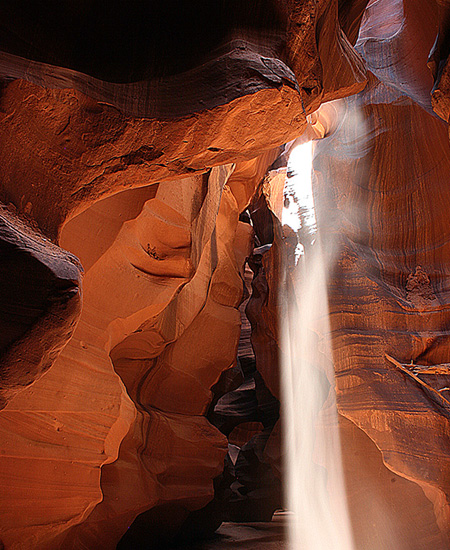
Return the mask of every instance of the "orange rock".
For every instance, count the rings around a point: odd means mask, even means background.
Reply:
[[[200,509],[213,497],[213,480],[222,470],[227,440],[205,418],[212,397],[211,390],[222,373],[236,364],[245,260],[252,250],[253,230],[238,220],[283,144],[296,139],[306,126],[306,117],[323,101],[361,91],[366,80],[362,61],[340,28],[339,19],[353,41],[363,2],[348,3],[344,13],[338,0],[266,2],[251,11],[242,2],[202,3],[195,9],[160,1],[132,9],[127,3],[103,13],[92,5],[36,10],[35,5],[18,0],[2,12],[0,44],[0,199],[10,210],[1,214],[0,253],[12,245],[15,270],[2,262],[0,294],[7,329],[0,337],[2,357],[2,399],[11,401],[0,413],[1,538],[6,548],[113,548],[140,512],[166,510],[168,536],[174,533],[191,511]],[[278,240],[263,263],[269,283],[268,304],[260,304],[263,330],[253,335],[263,351],[260,358],[267,384],[278,394],[273,358],[277,356],[276,286],[280,279],[277,247],[282,236],[276,226]],[[78,255],[84,267],[82,312],[80,296],[81,269],[74,257],[57,247],[56,243]],[[273,357],[266,359],[264,336],[270,333]],[[24,319],[12,318],[20,308]]]

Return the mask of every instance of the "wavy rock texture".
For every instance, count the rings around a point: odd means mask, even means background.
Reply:
[[[419,376],[413,375],[414,365],[437,366],[448,362],[446,306],[447,287],[445,214],[439,220],[439,209],[444,213],[448,207],[448,198],[442,184],[448,172],[449,153],[445,127],[412,103],[398,106],[371,103],[369,92],[363,99],[361,115],[369,125],[369,133],[374,131],[373,123],[380,120],[374,143],[355,153],[356,160],[352,162],[317,158],[316,171],[321,186],[330,185],[332,173],[332,196],[327,206],[333,213],[333,233],[338,229],[342,235],[336,243],[337,264],[330,283],[330,309],[340,411],[368,433],[382,451],[385,463],[394,471],[420,484],[434,503],[438,522],[443,530],[447,531],[448,457],[448,407],[442,390],[449,384],[446,376],[434,378],[435,390],[428,390]],[[414,130],[415,126],[432,128],[437,140],[429,151],[428,162],[412,165],[408,159],[411,146],[422,150],[430,145]],[[341,133],[330,139],[329,145],[335,152],[351,147],[355,140],[355,121],[351,114]],[[398,138],[398,128],[403,128],[409,140],[402,143]],[[396,168],[380,174],[379,162]],[[396,179],[405,177],[409,185],[401,187]],[[438,210],[433,192],[438,195]],[[393,121],[391,130],[386,122]]]
[[[59,235],[63,223],[86,208],[102,196],[106,196],[127,188],[140,187],[163,180],[171,180],[188,174],[203,173],[208,167],[252,158],[287,141],[300,133],[305,121],[298,93],[290,88],[270,89],[258,94],[252,94],[213,110],[207,110],[173,121],[160,121],[153,119],[135,119],[126,117],[111,106],[100,104],[73,90],[49,90],[25,81],[16,80],[3,89],[0,139],[3,156],[1,163],[2,199],[6,204],[13,203],[18,211],[34,219],[44,233],[53,237]],[[277,135],[267,132],[272,120],[277,120]]]
[[[149,42],[141,52],[141,72],[149,78],[141,83],[116,83],[132,78],[122,63],[127,51],[122,52],[115,67],[120,74],[102,74],[102,68],[113,65],[112,58],[106,66],[96,46],[102,37],[116,51],[115,14],[104,15],[100,33],[90,35],[81,45],[71,31],[65,38],[56,33],[45,33],[47,26],[52,24],[62,31],[67,25],[65,17],[77,17],[87,30],[95,25],[95,13],[81,10],[74,15],[69,7],[35,12],[21,2],[4,10],[2,24],[9,29],[4,33],[1,76],[5,84],[2,96],[1,166],[2,200],[31,215],[46,234],[56,237],[64,220],[103,194],[126,187],[136,187],[243,158],[251,158],[266,150],[297,137],[305,125],[306,114],[319,106],[321,100],[359,91],[364,86],[365,78],[360,59],[343,34],[338,23],[338,3],[334,2],[290,2],[280,4],[267,1],[251,8],[234,5],[231,17],[226,4],[214,14],[202,3],[197,13],[182,21],[188,37],[196,39],[182,47],[186,57],[177,64],[164,32],[165,25],[176,24],[177,18],[158,23],[158,35],[164,36],[161,44]],[[193,31],[208,15],[220,23],[207,41],[206,34]],[[156,14],[136,13],[155,25],[155,18],[173,12],[162,2],[156,5]],[[144,27],[131,38],[131,42],[148,36]],[[24,54],[24,43],[34,60],[27,60],[13,53]],[[84,49],[92,42],[88,57],[92,66],[85,66]],[[29,160],[25,167],[21,161],[25,154]],[[159,96],[167,105],[159,107]],[[127,7],[123,5],[119,9],[119,16]],[[45,206],[54,203],[50,212]],[[132,17],[133,10],[123,16]],[[96,76],[110,77],[96,80]]]
[[[81,284],[82,268],[77,258],[55,246],[47,239],[23,223],[13,214],[4,208],[0,208],[0,229],[2,236],[0,243],[0,253],[1,257],[0,276],[2,283],[0,290],[0,356],[1,360],[0,389],[0,408],[4,407],[6,402],[49,368],[63,346],[71,335],[81,307]]]
[[[97,100],[114,105],[126,114],[160,119],[175,118],[226,104],[240,97],[283,85],[291,86],[299,91],[306,108],[323,97],[329,99],[340,90],[356,91],[364,80],[363,65],[340,28],[340,21],[352,38],[358,24],[363,1],[322,0],[318,2],[293,0],[278,2],[271,0],[254,1],[247,4],[232,0],[215,5],[202,1],[192,7],[187,3],[159,2],[131,7],[124,1],[117,2],[114,9],[103,10],[90,1],[81,10],[72,6],[49,5],[37,8],[20,0],[13,5],[2,9],[1,70],[4,81],[22,78],[49,88],[73,88]],[[180,89],[184,98],[180,102]]]
[[[204,506],[212,497],[212,479],[222,471],[226,439],[204,418],[212,397],[211,390],[223,371],[235,365],[240,329],[238,305],[241,299],[243,261],[251,253],[252,227],[238,221],[239,212],[244,208],[277,151],[239,165],[212,169],[210,174],[125,192],[99,202],[66,224],[60,239],[65,246],[74,247],[87,268],[84,283],[85,304],[76,332],[48,374],[11,402],[0,419],[6,434],[18,422],[28,422],[30,431],[23,433],[24,443],[12,445],[11,459],[20,460],[23,469],[35,464],[22,484],[28,487],[30,509],[51,479],[56,488],[48,490],[48,503],[42,500],[37,519],[24,510],[24,527],[14,522],[15,512],[10,512],[11,522],[5,530],[4,542],[13,548],[21,546],[26,528],[33,533],[33,547],[113,548],[138,514],[153,507],[162,507],[174,534],[191,510]],[[58,463],[58,454],[65,451],[68,459],[64,466],[67,485],[49,475],[43,465]],[[41,454],[29,453],[26,442],[38,437],[50,441],[55,429],[58,433],[51,449],[42,444]],[[3,502],[6,510],[9,500],[18,498],[18,487],[11,487]],[[54,517],[55,490],[63,499]],[[69,501],[70,490],[80,494],[80,501]],[[89,477],[81,483],[80,464]],[[83,431],[76,431],[73,424],[83,423]],[[4,479],[8,478],[8,464],[4,462]],[[92,239],[89,230],[96,229],[97,239]],[[69,436],[79,448],[68,445]],[[82,525],[66,530],[88,517]],[[47,517],[45,529],[38,526]],[[39,423],[30,422],[37,414]]]
[[[431,113],[430,104],[425,105],[423,64],[432,42],[417,42],[416,49],[423,52],[408,63],[403,57],[411,40],[410,29],[419,24],[420,10],[414,11],[408,1],[403,5],[404,11],[381,27],[376,21],[386,21],[386,2],[373,2],[368,8],[358,44],[374,75],[365,91],[342,103],[341,124],[337,130],[317,145],[314,163],[316,207],[324,243],[328,244],[333,267],[329,282],[329,304],[339,412],[369,436],[381,453],[381,458],[389,470],[420,487],[432,506],[426,503],[421,493],[403,481],[389,491],[390,496],[379,509],[380,517],[387,514],[391,517],[391,539],[368,543],[370,528],[358,513],[354,519],[359,540],[366,540],[363,548],[404,548],[417,549],[449,547],[449,457],[450,447],[448,387],[448,279],[449,233],[446,220],[450,197],[446,184],[450,168],[450,151],[446,126]],[[370,452],[362,436],[344,422],[343,449],[352,448],[357,438],[370,456],[377,455],[374,446]],[[351,507],[359,501],[358,489],[351,480],[349,490]],[[431,19],[435,11],[431,4],[425,14]],[[409,71],[412,76],[404,81],[400,77]],[[414,497],[400,497],[414,492]]]
[[[255,231],[255,243],[262,245],[254,248],[245,273],[245,282],[249,298],[241,305],[241,317],[242,321],[238,352],[238,365],[242,374],[242,382],[219,398],[208,418],[228,437],[229,451],[221,484],[216,492],[216,500],[225,502],[222,506],[222,517],[230,521],[269,521],[275,510],[282,506],[282,492],[280,474],[280,433],[274,428],[279,418],[279,393],[276,398],[269,388],[269,383],[278,390],[279,380],[277,329],[278,321],[276,299],[279,281],[273,277],[273,266],[282,267],[275,252],[280,243],[273,245],[274,235],[273,225],[278,221],[272,218],[263,190],[267,193],[274,187],[273,195],[283,195],[285,170],[273,170],[272,166],[249,205],[247,213]],[[266,452],[271,446],[273,451],[270,457]],[[265,269],[268,265],[269,287]],[[278,165],[284,154],[273,163]]]
[[[434,79],[434,86],[432,92],[432,103],[434,111],[444,120],[448,123],[449,117],[449,77],[448,58],[450,51],[450,47],[449,43],[450,37],[450,3],[446,0],[436,0],[438,11],[438,33],[429,57],[428,64]]]
[[[122,1],[116,9],[101,10],[95,1],[69,7],[55,1],[43,10],[20,0],[0,8],[0,200],[8,207],[0,212],[0,296],[1,398],[0,427],[0,537],[6,549],[135,548],[145,539],[157,549],[202,514],[214,495],[213,483],[223,471],[228,440],[207,418],[225,373],[232,377],[237,365],[245,259],[253,252],[253,229],[238,218],[248,208],[258,241],[252,299],[247,309],[256,364],[255,391],[260,410],[279,398],[278,286],[284,275],[282,258],[294,252],[296,236],[280,225],[285,172],[277,166],[259,186],[284,144],[298,137],[307,127],[307,118],[322,102],[360,92],[356,97],[328,108],[323,127],[312,117],[308,136],[326,136],[315,154],[316,202],[324,242],[333,242],[336,266],[329,280],[331,325],[348,490],[358,544],[365,549],[448,550],[450,470],[448,319],[448,180],[450,152],[446,127],[431,110],[447,120],[448,2],[329,0],[198,3],[195,10],[186,3],[154,2],[139,8]],[[272,495],[253,485],[253,473],[281,475],[280,424],[273,416],[261,427],[254,416],[229,433],[231,443],[242,446],[234,465],[240,489],[251,487],[265,514]],[[360,487],[367,487],[389,506],[369,526]],[[381,536],[377,528],[390,516],[394,539]],[[432,76],[425,64],[439,28],[439,35],[431,57]],[[81,266],[72,254],[78,257],[85,270],[81,313]],[[366,66],[370,71],[369,88],[364,92]]]
[[[159,184],[156,194],[150,187],[147,192],[149,198],[145,203],[139,198],[141,210],[137,217],[124,223],[108,250],[97,260],[86,274],[84,283],[85,306],[75,334],[49,373],[29,390],[22,392],[18,401],[11,402],[2,418],[6,425],[22,414],[24,409],[42,409],[43,398],[50,417],[63,408],[58,427],[62,450],[68,447],[66,431],[73,431],[68,420],[82,419],[86,434],[78,434],[77,448],[67,455],[71,462],[65,465],[67,479],[91,504],[81,503],[84,516],[102,499],[107,500],[107,490],[100,491],[100,465],[117,459],[118,445],[129,429],[135,415],[135,409],[112,365],[108,352],[114,347],[113,357],[117,357],[120,341],[146,322],[156,328],[138,332],[144,347],[124,341],[135,351],[131,361],[137,368],[136,374],[128,372],[123,377],[129,393],[137,402],[142,398],[132,391],[134,386],[139,387],[148,375],[141,371],[146,358],[160,354],[168,341],[177,339],[185,327],[190,325],[204,304],[215,262],[211,257],[211,239],[223,185],[231,169],[216,169],[207,181],[201,176],[177,183]],[[202,417],[195,419],[202,409],[179,411],[173,404],[175,396],[173,392],[168,394],[171,407],[167,413],[179,413],[161,417],[158,428],[154,421],[148,434],[141,424],[149,425],[149,417],[139,414],[129,434],[137,430],[147,440],[178,446],[181,456],[158,444],[159,452],[169,460],[188,466],[183,457],[193,444],[196,456],[204,454],[198,444],[201,433],[207,441],[210,432],[213,474],[220,465],[222,456],[220,438]],[[191,489],[199,499],[203,498],[201,486],[210,484],[212,476],[204,466],[209,462],[206,454],[198,487],[193,483]],[[80,477],[75,470],[84,462],[88,462],[85,468],[89,475],[90,489],[80,490]],[[37,491],[50,481],[35,467],[31,475],[36,478]],[[74,517],[72,521],[62,522],[60,528],[50,527],[53,536],[82,519]],[[90,448],[89,440],[96,441],[96,451],[89,459],[77,449]],[[129,486],[159,485],[150,475],[147,481],[130,480]],[[156,488],[146,493],[145,502],[150,506],[158,500]],[[183,376],[177,369],[179,387],[176,391],[184,395]],[[16,525],[10,542],[14,546],[14,537],[20,541],[23,537]],[[51,511],[42,503],[40,510],[42,515],[47,514],[47,524],[51,518]],[[76,509],[65,494],[69,514],[75,516]],[[53,452],[43,447],[44,462],[48,464]],[[139,478],[139,458],[135,456],[136,474]],[[191,236],[192,218],[196,218],[195,228]],[[53,417],[48,430],[56,430]],[[171,468],[160,465],[162,475]],[[231,323],[232,330],[238,330],[238,323]],[[160,417],[161,413],[153,412],[152,419]],[[24,462],[36,460],[25,455]],[[162,388],[155,384],[154,391],[160,392]],[[168,485],[177,487],[176,478]],[[36,429],[42,434],[45,430],[39,425]],[[73,230],[84,225],[73,223]],[[184,376],[187,381],[192,378],[192,373]],[[12,420],[9,411],[17,411]],[[23,456],[18,447],[15,456]],[[179,471],[180,480],[186,472]],[[154,456],[155,465],[161,461]],[[115,489],[124,487],[118,482]],[[8,498],[14,499],[14,491]],[[193,418],[185,417],[190,412]]]
[[[325,98],[359,91],[366,83],[361,61],[340,30],[337,2],[325,5],[287,3],[282,5],[266,2],[249,11],[230,2],[231,11],[201,5],[194,15],[179,7],[174,18],[169,4],[152,5],[155,13],[147,13],[150,7],[134,10],[123,4],[114,12],[101,12],[91,3],[80,10],[59,6],[38,9],[32,4],[17,2],[14,6],[2,7],[1,19],[4,30],[0,44],[0,76],[3,84],[0,105],[0,201],[56,243],[60,237],[63,225],[97,201],[125,189],[143,187],[149,184],[204,173],[210,167],[252,158],[298,136],[306,124],[306,115]],[[167,36],[171,26],[186,29],[176,40],[185,38],[184,59],[176,57]],[[303,67],[305,40],[317,71],[314,90],[303,82],[310,77],[309,65]],[[45,368],[37,367],[24,374],[20,383],[9,381],[18,388],[38,376]],[[208,34],[198,32],[199,24],[207,16],[220,26]],[[142,17],[156,33],[148,35],[146,25],[133,27],[133,18]],[[121,16],[126,29],[117,35],[117,22]],[[333,69],[321,74],[329,59],[333,62]],[[134,67],[125,61],[134,53]],[[62,346],[68,338],[62,338],[54,347]],[[83,28],[83,41],[77,33],[77,28]],[[129,37],[127,24],[134,28]],[[11,333],[21,333],[18,325]],[[136,50],[147,39],[147,46]]]

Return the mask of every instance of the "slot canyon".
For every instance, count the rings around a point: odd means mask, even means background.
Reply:
[[[238,0],[196,1],[14,0],[0,5],[0,550],[134,550],[247,548],[261,550],[450,550],[450,217],[450,140],[450,0]],[[332,484],[336,477],[342,494],[337,497]],[[319,440],[331,449],[322,455]]]

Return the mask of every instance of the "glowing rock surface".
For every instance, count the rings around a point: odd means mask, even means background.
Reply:
[[[448,550],[449,480],[447,265],[449,146],[446,126],[433,112],[447,120],[448,2],[293,0],[246,3],[231,1],[214,5],[201,1],[195,10],[187,3],[155,2],[136,10],[123,1],[116,10],[101,10],[95,1],[41,11],[22,0],[0,10],[0,386],[0,538],[6,549],[110,549],[131,543],[122,538],[137,516],[156,546],[194,523],[215,524],[207,512],[224,470],[228,439],[212,422],[211,408],[223,393],[237,390],[238,353],[256,362],[253,387],[259,406],[273,406],[279,395],[279,285],[285,280],[284,261],[292,268],[297,235],[281,225],[284,173],[280,147],[306,132],[325,139],[316,148],[314,194],[322,238],[339,235],[336,262],[329,280],[330,320],[348,497],[358,545],[365,550],[388,548],[393,540],[375,533],[387,517],[372,507],[363,515],[362,486],[391,507],[397,550]],[[274,479],[282,475],[281,424],[271,415],[266,426],[246,418],[229,439],[235,447],[251,437],[250,449]],[[349,96],[336,112],[340,118],[321,133],[307,117],[324,102]],[[240,312],[248,256],[256,271],[246,313]],[[439,35],[428,71],[427,58],[439,29]],[[415,504],[401,515],[405,499]],[[241,319],[246,332],[240,347]],[[252,493],[263,502],[259,485]]]

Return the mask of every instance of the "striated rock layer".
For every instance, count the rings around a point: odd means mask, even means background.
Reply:
[[[307,128],[307,137],[325,137],[316,148],[314,193],[322,242],[332,245],[329,285],[330,321],[347,486],[357,545],[365,550],[450,548],[450,471],[448,313],[448,228],[450,152],[446,125],[433,112],[447,120],[448,2],[339,0],[200,3],[195,7],[158,2],[131,8],[124,2],[109,11],[88,0],[83,7],[49,5],[48,12],[20,0],[0,9],[0,202],[0,435],[0,539],[5,548],[26,550],[135,548],[143,540],[156,549],[197,524],[220,521],[207,509],[217,487],[225,484],[224,460],[233,463],[235,493],[243,495],[230,514],[245,514],[256,501],[264,519],[280,501],[281,450],[277,403],[279,394],[279,285],[294,268],[295,232],[281,226],[284,180],[280,146],[295,139]],[[241,340],[241,316],[246,258],[254,272],[244,336]],[[247,398],[240,421],[230,420],[232,397]],[[358,93],[308,118],[322,102]],[[368,506],[362,487],[382,504]],[[392,537],[379,532],[389,517]]]
[[[352,422],[342,421],[342,432],[350,501],[357,540],[363,548],[446,549],[450,547],[449,497],[450,435],[448,390],[450,350],[448,345],[449,313],[449,233],[448,228],[450,152],[446,125],[432,113],[428,94],[432,84],[423,69],[434,35],[426,26],[428,41],[415,41],[416,55],[408,61],[403,56],[412,40],[411,29],[418,27],[426,17],[437,22],[436,11],[432,5],[415,10],[415,2],[406,2],[390,21],[385,18],[389,8],[388,2],[372,2],[363,21],[358,46],[373,74],[365,91],[340,103],[340,124],[336,131],[315,146],[314,185],[319,228],[333,266],[328,283],[332,346],[335,364],[338,408],[341,415]],[[358,458],[348,459],[363,454],[367,488],[371,486],[375,462],[378,450],[385,467],[403,479],[400,484],[393,475],[391,488],[387,491],[388,480],[382,481],[373,514],[380,522],[389,517],[387,533],[377,536],[367,520],[357,511],[361,498],[357,480],[362,475]],[[366,433],[378,449],[364,441],[365,435],[357,434],[357,428]]]
[[[238,161],[247,161],[298,136],[306,124],[306,115],[326,99],[358,91],[366,84],[361,60],[343,34],[338,23],[338,2],[327,3],[265,2],[255,10],[235,5],[211,8],[203,3],[196,13],[178,6],[173,15],[169,4],[161,2],[132,10],[123,2],[114,10],[101,10],[91,2],[83,8],[56,6],[40,9],[30,2],[1,7],[0,74],[2,85],[0,104],[0,200],[16,215],[57,243],[64,224],[102,198],[120,191],[206,172],[210,167]],[[26,384],[46,369],[37,368],[33,377],[26,373],[5,379],[5,392]],[[182,59],[167,40],[168,33],[178,41],[187,38]],[[199,22],[220,24],[214,31],[198,32]],[[40,322],[36,311],[26,322],[30,326]],[[117,17],[122,18],[125,28],[117,35]],[[83,41],[78,33],[74,20],[83,28]],[[11,327],[11,334],[20,334],[21,326]],[[182,23],[183,34],[172,33]],[[157,28],[150,39],[147,30]],[[134,54],[132,66],[126,61]],[[142,50],[135,48],[147,41]]]
[[[340,24],[353,36],[363,2],[348,12],[337,0],[314,2],[283,1],[200,3],[194,8],[186,3],[156,2],[138,7],[122,1],[114,8],[89,1],[78,7],[51,2],[46,6],[20,1],[0,7],[0,200],[5,206],[0,213],[1,291],[0,442],[0,538],[6,549],[114,548],[138,514],[143,514],[154,547],[171,538],[193,511],[201,509],[213,498],[213,480],[222,472],[227,440],[206,418],[213,391],[223,372],[235,368],[240,331],[239,305],[242,298],[244,263],[253,249],[251,225],[238,221],[283,143],[297,138],[306,125],[306,116],[326,100],[359,91],[366,85],[362,61],[341,29]],[[84,267],[82,312],[81,307],[81,268],[73,252]]]

